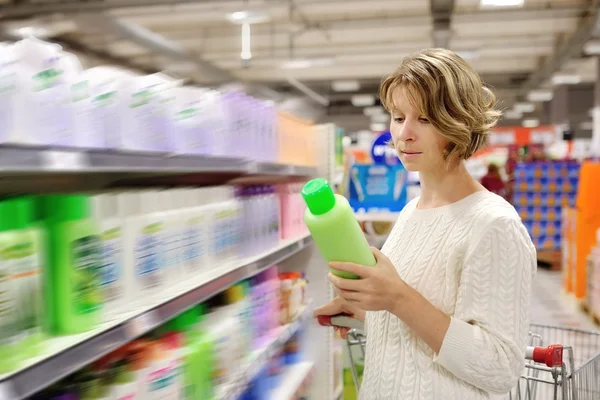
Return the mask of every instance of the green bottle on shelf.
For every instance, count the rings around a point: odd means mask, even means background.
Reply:
[[[46,309],[49,331],[57,335],[74,334],[88,331],[96,327],[101,321],[101,307],[103,303],[99,274],[102,259],[101,246],[101,230],[96,221],[90,217],[91,213],[89,197],[84,195],[50,195],[40,198],[40,211],[46,230],[47,271],[46,276]]]
[[[335,261],[350,262],[362,265],[371,266],[376,265],[376,260],[362,231],[346,198],[333,192],[327,180],[318,177],[306,183],[302,190],[302,195],[307,205],[304,220],[319,250],[327,262]],[[332,273],[342,278],[355,279],[360,278],[353,274],[329,268]]]
[[[41,323],[42,275],[40,233],[32,224],[33,205],[30,197],[19,197],[0,201],[0,372],[4,372],[14,366],[17,359],[26,359],[37,355],[41,351],[42,337]]]

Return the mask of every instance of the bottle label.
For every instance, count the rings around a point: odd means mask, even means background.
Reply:
[[[123,265],[123,253],[121,237],[121,230],[118,226],[114,228],[105,230],[102,235],[102,261],[99,272],[100,278],[100,285],[102,289],[105,301],[109,302],[121,297],[122,293],[122,289],[118,283],[122,277]]]
[[[0,338],[0,343],[4,342],[6,339],[10,340],[18,330],[17,325],[17,316],[15,304],[17,297],[14,288],[13,281],[11,278],[10,262],[3,257],[0,260]]]
[[[192,218],[187,221],[183,257],[184,262],[189,270],[194,270],[198,268],[200,259],[205,252],[205,248],[204,237],[202,229],[202,220],[199,216],[195,218]]]
[[[90,313],[99,309],[103,300],[100,290],[100,267],[102,263],[102,242],[100,236],[91,235],[73,241],[72,245],[74,269],[74,308],[77,313],[82,314]]]
[[[180,248],[182,240],[182,234],[181,230],[176,227],[172,227],[168,229],[164,236],[165,240],[164,246],[165,250],[165,267],[170,268],[176,266],[181,260]]]
[[[163,400],[180,400],[180,369],[177,362],[173,361],[164,366],[164,367],[151,372],[148,377],[147,385],[148,389],[147,391],[150,395],[150,399]]]
[[[136,275],[144,288],[150,288],[158,286],[161,282],[160,275],[163,264],[164,253],[163,249],[164,245],[163,234],[164,236],[164,225],[161,221],[144,227],[137,242],[135,252],[135,269]]]

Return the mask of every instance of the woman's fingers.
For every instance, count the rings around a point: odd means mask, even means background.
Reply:
[[[353,291],[357,291],[364,283],[359,280],[351,279],[347,279],[341,278],[337,276],[330,272],[328,275],[328,280],[337,288],[345,290]]]
[[[314,313],[313,311],[313,316],[316,317],[320,315],[335,315],[340,313],[343,311],[341,305],[340,305],[338,300],[335,299],[322,306],[315,308]]]

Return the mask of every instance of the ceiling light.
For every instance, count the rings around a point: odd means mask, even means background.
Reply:
[[[322,67],[329,66],[333,64],[333,58],[320,58],[318,59],[301,59],[291,60],[285,61],[280,64],[280,68],[285,69],[304,69],[316,67]]]
[[[517,120],[522,118],[522,112],[515,110],[507,110],[504,114],[504,118],[507,119]]]
[[[480,6],[483,7],[522,7],[524,3],[524,0],[480,0]]]
[[[565,85],[572,84],[577,84],[581,82],[581,78],[579,75],[573,74],[557,74],[553,76],[552,77],[552,82],[554,85],[558,85],[565,84]]]
[[[347,80],[343,80],[345,81],[336,81],[332,82],[332,89],[337,92],[348,92],[355,91],[359,90],[361,84],[357,81]]]
[[[465,60],[473,60],[479,58],[480,54],[477,50],[458,50],[454,52],[459,56]]]
[[[382,108],[384,107],[376,106],[372,106],[364,108],[363,112],[365,116],[385,115],[385,110]]]
[[[537,119],[526,119],[522,121],[522,126],[528,128],[534,128],[540,125],[540,121]]]
[[[374,105],[375,101],[375,96],[373,95],[355,95],[351,97],[351,99],[352,104],[356,107],[365,107]]]
[[[267,13],[259,11],[238,11],[227,15],[226,19],[233,23],[238,24],[254,24],[266,22],[270,19],[269,15]]]
[[[382,132],[386,130],[387,129],[387,125],[383,123],[372,123],[370,126],[370,130],[374,132]]]
[[[529,113],[534,111],[535,109],[535,104],[531,103],[517,103],[513,106],[514,110],[522,113]]]
[[[11,31],[13,35],[18,37],[25,38],[30,37],[43,38],[47,38],[49,35],[49,31],[42,27],[27,26],[25,27],[20,27],[15,29]]]
[[[553,92],[550,90],[532,90],[534,91],[530,91],[527,95],[527,99],[528,101],[537,102],[544,102],[552,100],[553,96]]]
[[[600,41],[598,40],[592,40],[587,42],[584,46],[584,53],[587,55],[600,55]]]
[[[385,123],[386,125],[389,124],[390,118],[390,116],[386,114],[377,114],[370,117],[372,123]]]
[[[242,49],[239,57],[243,60],[249,60],[252,58],[251,49],[251,39],[250,24],[245,22],[242,26]]]

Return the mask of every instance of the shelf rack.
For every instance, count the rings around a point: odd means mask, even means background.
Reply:
[[[265,367],[271,358],[276,355],[279,351],[301,328],[311,316],[311,308],[305,307],[299,314],[298,318],[292,322],[279,328],[271,337],[264,346],[252,353],[248,358],[246,363],[242,365],[237,375],[233,378],[231,383],[222,387],[220,392],[216,395],[218,400],[235,400],[239,398],[254,379]]]
[[[241,158],[226,157],[181,155],[158,153],[112,152],[107,151],[6,146],[0,146],[0,175],[1,191],[40,193],[45,191],[82,190],[90,190],[115,186],[192,185],[222,184],[227,182],[253,179],[257,182],[266,182],[273,180],[316,176],[317,167],[255,161]]]
[[[47,353],[14,372],[0,377],[0,400],[16,400],[23,399],[39,391],[131,341],[149,332],[195,305],[200,303],[240,281],[249,278],[305,249],[312,244],[312,238],[307,235],[295,240],[283,241],[279,246],[262,254],[216,270],[211,270],[199,277],[199,281],[190,288],[189,283],[185,282],[160,296],[165,300],[157,304],[148,304],[145,309],[126,313],[117,321],[109,322],[89,333],[55,338],[49,340]],[[291,331],[285,330],[281,340],[292,336]]]

